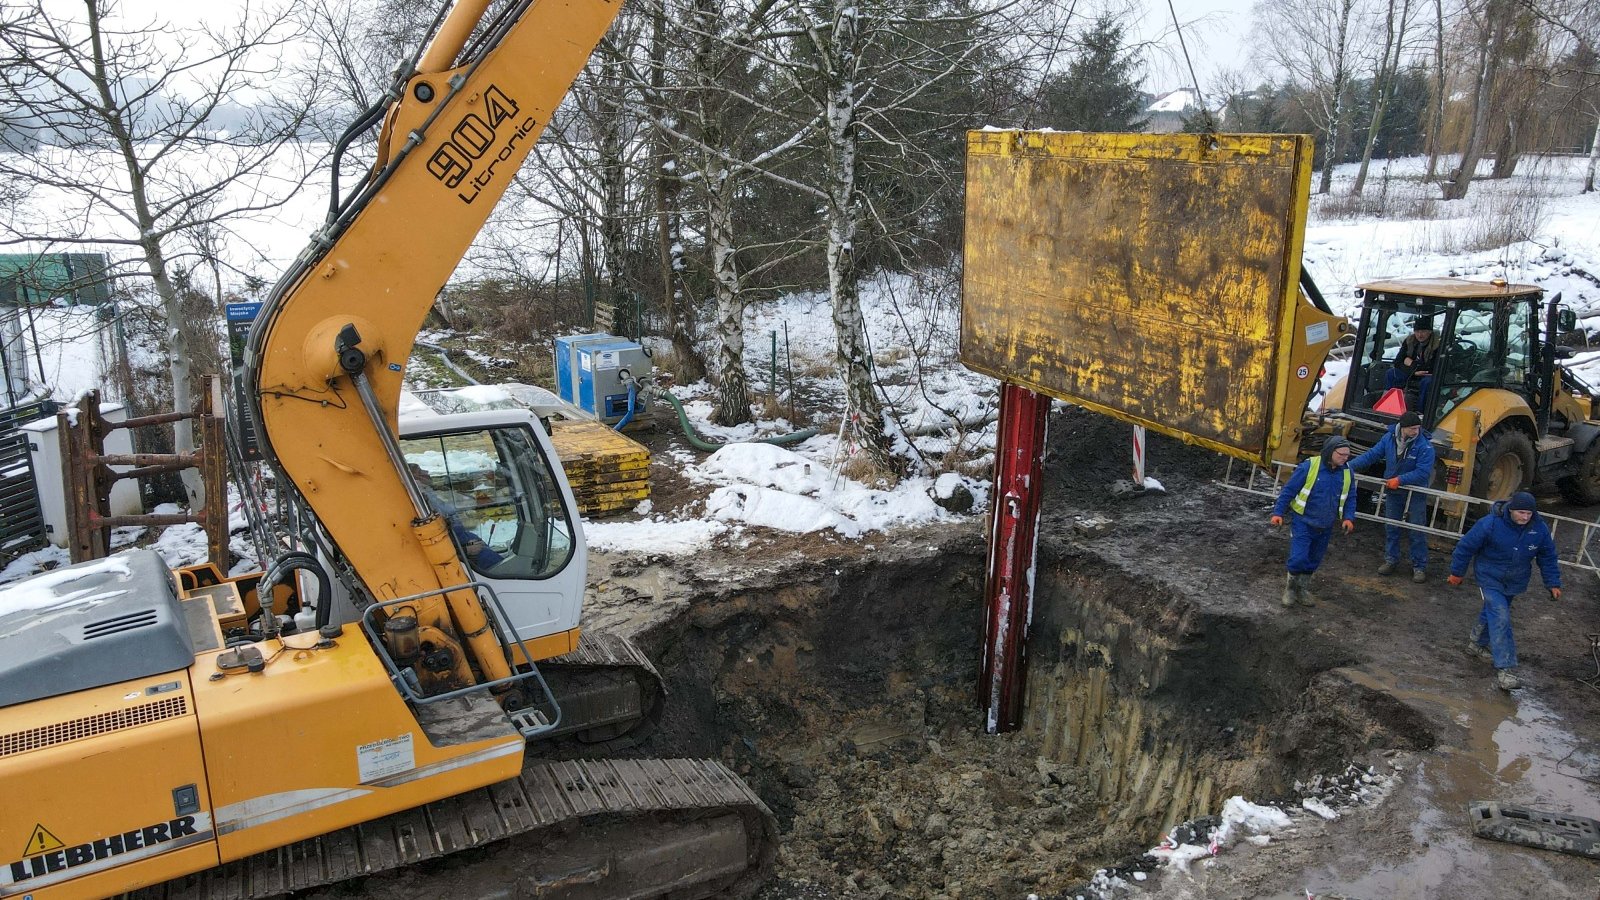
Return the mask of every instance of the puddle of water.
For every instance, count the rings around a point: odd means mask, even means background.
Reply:
[[[1439,806],[1462,812],[1471,800],[1503,800],[1537,807],[1542,806],[1600,819],[1600,786],[1584,783],[1578,776],[1600,779],[1600,755],[1582,746],[1558,715],[1527,689],[1508,695],[1494,688],[1487,674],[1479,684],[1462,685],[1459,681],[1407,674],[1403,676],[1373,666],[1341,671],[1354,682],[1386,692],[1417,707],[1439,709],[1469,734],[1463,747],[1440,750],[1437,760],[1423,766],[1424,780]]]
[[[1550,897],[1592,897],[1596,887],[1593,877],[1556,886],[1554,866],[1563,865],[1561,855],[1488,842],[1472,837],[1465,809],[1471,800],[1498,800],[1600,819],[1600,787],[1571,776],[1600,779],[1600,756],[1584,747],[1554,712],[1526,689],[1510,696],[1495,689],[1487,675],[1476,685],[1410,673],[1403,675],[1372,666],[1340,671],[1353,682],[1386,692],[1417,707],[1439,709],[1468,733],[1464,745],[1439,750],[1405,777],[1410,784],[1389,803],[1414,803],[1415,815],[1409,828],[1410,846],[1396,848],[1407,857],[1396,864],[1372,859],[1353,877],[1345,866],[1331,866],[1307,876],[1314,885],[1353,897],[1397,899],[1496,895],[1497,889],[1532,878],[1551,883]]]

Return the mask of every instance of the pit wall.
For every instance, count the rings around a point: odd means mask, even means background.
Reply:
[[[1225,799],[1236,794],[1259,800],[1287,795],[1295,779],[1338,768],[1364,750],[1396,742],[1377,714],[1404,715],[1390,699],[1355,687],[1328,670],[1352,661],[1350,654],[1290,619],[1254,621],[1244,616],[1208,613],[1163,586],[1130,576],[1096,557],[1041,545],[1030,646],[1023,730],[1040,742],[1042,755],[1082,770],[1102,800],[1108,821],[1155,839],[1178,822],[1217,812]]]

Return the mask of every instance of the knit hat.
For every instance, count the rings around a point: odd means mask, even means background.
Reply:
[[[1413,411],[1407,411],[1399,418],[1399,428],[1405,428],[1415,426],[1419,426],[1423,423],[1419,414]]]
[[[1524,491],[1520,491],[1513,494],[1509,500],[1507,505],[1507,509],[1512,511],[1519,510],[1525,510],[1532,511],[1536,510],[1536,501],[1534,497],[1531,493]]]

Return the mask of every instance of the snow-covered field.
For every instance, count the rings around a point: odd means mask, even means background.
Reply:
[[[900,452],[911,461],[913,476],[897,485],[859,484],[844,476],[852,450],[827,431],[789,449],[738,441],[794,429],[782,419],[727,430],[709,423],[714,388],[704,383],[675,388],[700,434],[730,445],[705,458],[684,451],[676,462],[689,480],[707,488],[704,501],[679,510],[639,509],[638,521],[585,523],[593,546],[663,554],[688,554],[720,540],[740,547],[754,526],[797,532],[827,531],[844,538],[863,539],[875,533],[954,518],[932,500],[964,486],[976,499],[972,515],[987,508],[986,471],[995,445],[996,384],[957,363],[958,282],[949,272],[871,275],[862,290],[870,340],[886,397],[901,414]],[[1580,195],[1584,159],[1533,157],[1512,180],[1474,182],[1469,199],[1449,204],[1432,199],[1438,190],[1421,182],[1422,158],[1375,162],[1362,202],[1347,199],[1355,166],[1339,168],[1331,195],[1314,198],[1305,251],[1306,265],[1337,309],[1351,310],[1357,284],[1379,277],[1449,275],[1533,282],[1561,295],[1600,333],[1600,193]],[[812,417],[829,422],[828,410],[842,407],[843,386],[831,370],[834,335],[825,291],[792,293],[748,310],[747,363],[755,396],[768,395],[772,337],[777,336],[779,407],[786,410],[790,369]],[[78,310],[47,310],[39,317],[40,329],[80,337],[56,342],[44,365],[57,397],[67,401],[103,377],[104,331]],[[259,258],[285,260],[297,253],[316,217],[317,199],[310,197],[304,218],[280,223],[249,237]],[[15,562],[0,578],[9,581],[60,560],[49,552]],[[165,538],[157,545],[180,561],[192,561],[195,536]],[[1600,351],[1580,356],[1579,363],[1600,377]],[[947,453],[961,465],[937,465]]]

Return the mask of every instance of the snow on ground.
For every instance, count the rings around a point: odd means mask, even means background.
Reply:
[[[842,476],[822,462],[784,448],[759,442],[727,445],[710,456],[702,465],[689,468],[685,473],[691,480],[719,484],[706,501],[706,511],[713,519],[757,525],[798,534],[829,529],[852,539],[865,533],[939,521],[949,515],[932,500],[933,479],[918,477],[908,478],[890,490],[867,487]]]
[[[690,555],[709,547],[716,538],[729,532],[729,527],[721,522],[696,519],[673,521],[658,517],[635,522],[614,522],[584,521],[584,530],[591,549],[602,551],[674,556]]]

